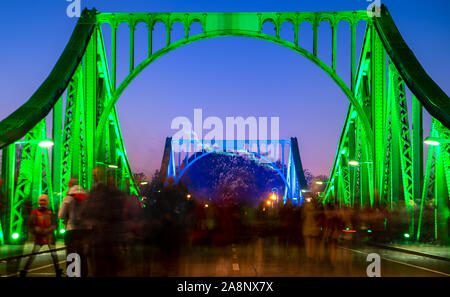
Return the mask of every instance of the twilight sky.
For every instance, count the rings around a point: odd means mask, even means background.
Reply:
[[[194,108],[203,108],[203,117],[216,116],[225,121],[225,117],[280,117],[280,138],[298,137],[303,165],[317,175],[329,175],[349,101],[327,75],[307,59],[283,47],[261,40],[228,37],[202,41],[185,46],[162,57],[152,64],[137,77],[119,99],[117,106],[126,148],[134,172],[144,171],[148,175],[160,166],[165,137],[176,133],[170,128],[172,119],[183,115],[193,121]],[[46,78],[62,52],[70,37],[77,20],[66,16],[66,8],[69,3],[63,0],[29,1],[2,1],[2,15],[0,19],[2,42],[0,49],[0,121],[25,102]],[[450,2],[446,0],[425,1],[405,0],[386,0],[381,2],[387,5],[401,33],[426,70],[448,95],[450,90],[448,49],[450,45]],[[167,0],[163,1],[149,0],[81,0],[82,7],[95,8],[101,12],[180,12],[315,11],[364,10],[370,3],[363,0],[323,0],[319,1],[279,0],[275,1]],[[349,73],[349,27],[341,24],[338,31],[338,72],[348,83]],[[123,24],[119,27],[118,68],[118,81],[125,77],[128,67],[128,28]],[[319,57],[329,63],[330,59],[331,35],[328,24],[324,23],[319,27]],[[147,50],[146,25],[140,24],[136,32],[136,63],[143,59]],[[308,49],[312,49],[312,32],[309,25],[300,31],[300,45]],[[166,39],[160,23],[154,30],[154,50],[159,49]],[[283,27],[280,35],[293,40],[293,28]],[[175,41],[183,35],[182,26],[175,26],[172,36]],[[428,136],[430,121],[426,111],[424,137]],[[105,25],[104,30],[106,44],[110,41],[110,30]],[[360,44],[364,28],[360,25],[356,34]],[[264,26],[264,32],[274,32],[270,26]],[[199,32],[194,26],[193,33]]]

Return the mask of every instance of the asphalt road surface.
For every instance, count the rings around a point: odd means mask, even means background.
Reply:
[[[322,254],[319,246],[314,247],[315,255],[310,260],[306,256],[304,245],[292,245],[280,244],[275,238],[258,238],[249,242],[232,244],[214,247],[206,246],[182,247],[176,255],[168,258],[161,257],[155,249],[150,247],[141,247],[127,252],[125,264],[120,276],[134,276],[141,277],[156,276],[219,277],[307,277],[315,276],[324,277],[342,276],[347,277],[367,277],[366,269],[371,262],[367,262],[367,255],[373,253],[380,254],[381,277],[450,277],[450,262],[406,253],[372,247],[364,245],[352,246],[340,244],[336,247],[334,261],[330,261],[330,254],[334,253],[326,248]],[[27,277],[56,277],[50,254],[37,255]],[[7,271],[2,263],[2,276],[12,277],[17,275],[14,270],[19,264],[22,268],[26,259],[22,259],[21,263],[11,264]],[[65,270],[65,251],[58,251],[58,256],[61,267]]]

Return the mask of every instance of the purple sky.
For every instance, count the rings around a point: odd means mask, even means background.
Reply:
[[[216,116],[224,120],[228,116],[276,116],[280,118],[280,138],[295,137],[299,139],[301,155],[304,167],[312,170],[313,174],[329,174],[348,105],[348,101],[341,91],[325,73],[307,59],[285,48],[265,41],[242,38],[220,38],[197,42],[176,50],[162,57],[141,73],[132,83],[119,100],[117,106],[126,148],[134,171],[149,174],[160,165],[165,137],[171,135],[176,131],[170,129],[171,120],[178,116],[185,116],[193,120],[193,108],[203,108],[203,117]],[[45,1],[8,1],[2,4],[3,15],[0,19],[2,42],[0,49],[0,119],[4,118],[26,101],[42,83],[53,67],[69,39],[77,20],[66,17],[65,10],[68,3],[64,0]],[[450,2],[446,0],[429,2],[423,1],[397,1],[381,1],[387,5],[403,36],[429,74],[448,95],[450,89],[448,48],[450,44]],[[241,11],[313,11],[336,10],[364,10],[369,3],[363,0],[334,1],[330,0],[314,1],[185,1],[143,1],[81,0],[83,6],[94,7],[101,12]],[[338,72],[348,83],[349,73],[348,69],[349,33],[347,25],[341,25],[338,32]],[[119,81],[124,78],[128,67],[128,31],[124,23],[119,29]],[[319,56],[329,63],[330,59],[331,34],[328,26],[324,23],[319,29]],[[147,40],[145,27],[142,23],[136,30],[136,63],[145,57]],[[309,27],[300,31],[300,45],[309,50],[312,46],[312,34]],[[154,49],[160,48],[165,39],[161,26],[155,29]],[[290,39],[294,36],[291,28],[283,27],[280,35]],[[182,27],[177,26],[172,33],[175,40],[183,35]],[[425,113],[425,138],[429,130],[429,116]],[[109,29],[104,28],[105,42],[109,42]],[[357,39],[361,43],[363,27],[358,29]],[[270,27],[265,28],[270,33]]]

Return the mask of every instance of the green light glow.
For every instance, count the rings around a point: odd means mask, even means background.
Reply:
[[[13,239],[18,239],[19,238],[19,234],[17,233],[13,233],[12,236]]]
[[[404,235],[405,238],[410,238],[410,234],[406,233]]]
[[[65,229],[60,229],[60,233],[63,234],[65,233]]]

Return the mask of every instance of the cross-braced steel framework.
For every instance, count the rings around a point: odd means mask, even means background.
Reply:
[[[187,44],[206,39],[227,36],[237,36],[261,39],[281,45],[300,54],[321,68],[338,86],[350,102],[327,187],[322,198],[323,203],[335,203],[341,206],[407,208],[410,233],[420,240],[423,223],[423,210],[426,205],[433,205],[435,230],[433,236],[448,241],[450,173],[449,135],[450,119],[450,99],[427,74],[404,41],[386,7],[381,6],[381,15],[368,16],[367,11],[321,12],[200,13],[99,13],[95,10],[85,10],[78,22],[66,48],[49,76],[27,102],[0,123],[0,147],[2,151],[1,175],[4,182],[2,192],[6,207],[2,207],[0,240],[8,242],[24,238],[25,219],[40,193],[48,192],[52,208],[56,210],[66,194],[69,176],[77,176],[82,186],[89,190],[92,184],[91,172],[94,167],[103,166],[110,168],[120,188],[138,196],[138,191],[129,164],[123,142],[115,104],[128,85],[148,66],[162,56]],[[351,31],[349,68],[351,76],[348,86],[336,72],[337,48],[337,28],[343,22],[348,23]],[[120,82],[117,78],[117,33],[120,23],[127,23],[129,31],[129,74]],[[318,58],[318,27],[321,22],[328,22],[331,27],[331,43],[330,62]],[[135,63],[135,28],[140,23],[146,23],[148,31],[148,55],[141,63]],[[435,145],[429,147],[424,174],[423,167],[423,106],[432,117],[431,135]],[[152,52],[153,30],[157,23],[164,23],[166,31],[166,45],[156,52]],[[312,25],[313,44],[311,52],[303,48],[299,41],[299,28],[306,22]],[[42,142],[47,136],[44,119],[53,110],[52,156]],[[356,50],[356,24],[361,21],[366,22],[365,36],[358,60]],[[109,24],[111,28],[111,56],[108,63],[101,24]],[[178,21],[185,27],[185,37],[172,43],[170,30]],[[293,42],[280,37],[281,26],[286,22],[293,24]],[[407,108],[407,88],[412,92],[412,130]],[[275,27],[275,35],[262,33],[263,24],[271,21]],[[190,30],[193,23],[200,23],[203,32],[191,36]]]

